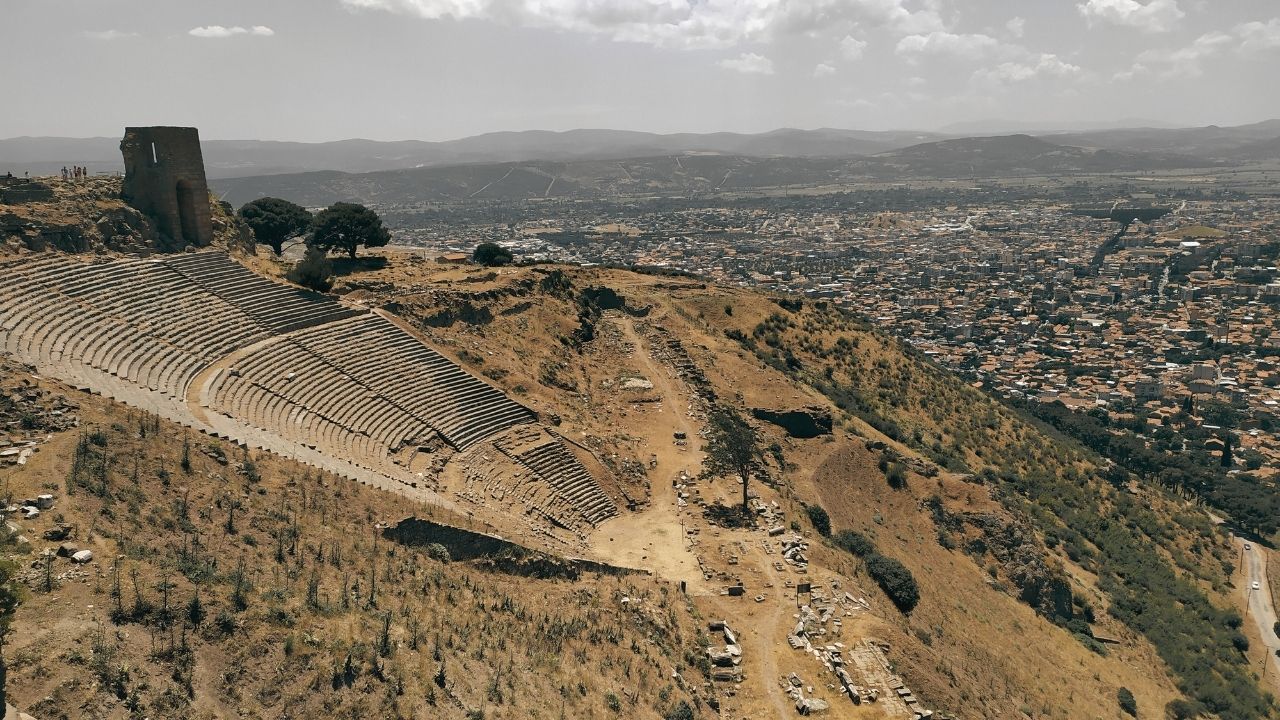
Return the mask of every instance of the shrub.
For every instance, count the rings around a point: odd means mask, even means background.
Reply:
[[[297,284],[319,292],[327,292],[332,288],[334,271],[333,266],[327,256],[325,251],[313,246],[308,246],[303,259],[294,266],[286,275],[287,279]]]
[[[1120,687],[1117,693],[1117,697],[1118,703],[1122,711],[1133,717],[1137,717],[1137,707],[1136,700],[1130,690],[1125,687]]]
[[[1199,717],[1203,714],[1202,708],[1199,704],[1183,699],[1177,699],[1169,702],[1166,706],[1166,716],[1172,720],[1191,720]]]
[[[805,505],[805,510],[816,531],[820,535],[824,537],[829,537],[831,533],[831,527],[829,515],[825,509],[819,505]]]
[[[694,720],[695,716],[692,708],[686,700],[681,700],[678,704],[671,709],[665,716],[665,720]]]
[[[891,488],[897,490],[905,488],[907,484],[906,478],[905,469],[900,463],[891,463],[886,472],[886,479]]]
[[[910,570],[895,559],[877,553],[866,557],[868,573],[880,586],[898,608],[906,614],[912,611],[920,599],[918,586]]]
[[[426,546],[425,551],[428,557],[439,562],[447,564],[451,561],[451,556],[447,548],[443,545],[439,543],[431,543]]]
[[[858,531],[845,530],[837,533],[833,540],[838,547],[859,557],[865,557],[875,553],[875,547],[874,542]]]

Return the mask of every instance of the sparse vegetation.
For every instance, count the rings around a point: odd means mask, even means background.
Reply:
[[[94,530],[102,559],[99,600],[93,578],[59,582],[54,594],[37,593],[20,611],[19,622],[43,622],[64,611],[47,597],[101,608],[83,641],[96,675],[58,690],[57,703],[88,714],[163,717],[200,717],[213,696],[272,715],[287,711],[334,715],[436,716],[442,707],[488,708],[488,717],[517,717],[529,708],[564,704],[567,717],[615,712],[606,692],[625,686],[639,705],[668,708],[693,699],[674,687],[662,703],[656,698],[673,668],[696,675],[686,664],[695,639],[687,605],[669,585],[643,578],[594,577],[578,581],[529,579],[450,560],[442,547],[409,548],[371,540],[371,518],[404,516],[404,505],[393,497],[265,455],[247,452],[238,465],[252,467],[256,481],[219,463],[217,449],[164,422],[143,432],[110,414],[60,438],[76,495],[64,499],[58,508],[69,523]],[[28,663],[7,678],[26,692],[41,686],[43,670]],[[186,455],[190,468],[182,483],[162,484],[157,471]],[[581,684],[590,691],[561,697],[557,688]],[[632,701],[617,695],[619,716],[629,714]],[[13,614],[0,592],[0,623]],[[102,399],[91,401],[113,413],[126,412]],[[619,612],[613,598],[623,595],[633,600]],[[52,449],[38,457],[41,464],[60,456]],[[201,688],[197,666],[213,688]],[[595,668],[589,679],[575,669]],[[42,567],[30,581],[44,582]],[[0,578],[0,590],[14,588]]]

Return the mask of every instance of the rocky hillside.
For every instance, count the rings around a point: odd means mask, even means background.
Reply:
[[[1068,718],[1191,717],[1243,720],[1277,715],[1231,597],[1235,552],[1204,510],[1157,485],[1144,485],[832,305],[710,285],[695,278],[552,266],[493,269],[440,264],[392,252],[337,279],[335,293],[396,316],[432,346],[530,408],[584,458],[623,512],[582,536],[580,560],[512,549],[498,512],[502,486],[477,486],[492,458],[466,453],[440,470],[440,489],[459,488],[455,514],[217,440],[46,381],[11,363],[0,365],[8,443],[0,478],[13,506],[6,549],[27,592],[6,650],[11,698],[38,717],[352,717],[774,719],[823,710],[835,718]],[[747,417],[760,451],[748,474],[749,515],[736,513],[744,485],[706,464],[710,419],[728,409]],[[285,264],[264,256],[251,263],[260,272],[282,273]]]
[[[670,585],[645,577],[567,573],[505,558],[456,558],[442,545],[405,546],[390,539],[384,530],[414,513],[463,526],[468,520],[413,507],[404,499],[202,436],[113,403],[34,377],[21,367],[0,359],[0,420],[14,419],[0,435],[0,480],[11,503],[39,502],[40,512],[12,515],[4,548],[26,593],[5,648],[8,700],[38,718],[296,718],[311,717],[556,718],[669,717],[685,708],[702,708],[697,611]],[[32,449],[18,464],[4,448]]]
[[[771,417],[803,408],[831,414],[834,432],[805,438],[764,420],[756,426],[770,450],[762,502],[778,502],[792,517],[826,509],[833,539],[810,544],[809,561],[855,584],[870,580],[874,554],[904,563],[919,583],[919,602],[903,616],[884,594],[864,631],[892,645],[890,657],[929,706],[969,716],[1123,717],[1114,700],[1122,687],[1137,697],[1143,716],[1200,708],[1226,718],[1265,717],[1277,712],[1253,673],[1230,594],[1233,550],[1203,511],[1160,488],[1119,477],[1091,453],[967,385],[910,349],[824,303],[796,301],[712,286],[694,280],[564,268],[460,270],[406,261],[341,282],[338,289],[370,302],[382,302],[417,326],[445,350],[558,421],[567,435],[580,438],[622,468],[645,464],[644,428],[661,418],[661,382],[642,358],[662,358],[690,396],[675,407],[697,419],[701,402],[725,404]],[[659,504],[666,477],[650,477],[646,499]],[[715,496],[730,500],[733,488],[720,488]]]
[[[121,178],[99,176],[76,181],[63,180],[59,178],[39,178],[35,182],[42,186],[40,193],[0,194],[0,254],[49,251],[76,252],[118,252],[139,253],[165,250],[151,220],[120,200]],[[230,207],[211,198],[215,243],[218,247],[243,249],[252,247],[249,232]]]

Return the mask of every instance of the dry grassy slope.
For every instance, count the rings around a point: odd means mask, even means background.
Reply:
[[[700,628],[690,605],[668,584],[641,576],[550,581],[490,573],[462,563],[446,564],[375,537],[376,523],[432,513],[401,498],[314,472],[287,461],[222,445],[226,466],[209,455],[215,442],[117,405],[43,380],[38,382],[80,404],[80,429],[56,433],[25,466],[0,467],[0,484],[12,498],[50,492],[58,496],[56,508],[20,525],[36,549],[19,560],[27,566],[54,544],[40,537],[58,521],[77,526],[76,546],[93,550],[96,559],[85,567],[55,559],[51,592],[39,566],[25,573],[30,590],[7,648],[9,699],[41,718],[363,717],[425,717],[548,718],[656,717],[691,694],[671,679],[676,667],[696,686],[698,674],[684,660]],[[67,495],[78,443],[90,435],[93,456]],[[183,628],[187,604],[198,591],[206,613],[198,629]],[[0,387],[10,388],[29,375],[0,361]],[[390,650],[379,652],[383,623],[389,618]],[[182,470],[183,445],[190,440],[191,471]],[[103,452],[110,459],[104,485],[98,470]],[[246,609],[234,606],[238,577]],[[443,663],[446,689],[432,681]],[[166,584],[171,615],[163,613]],[[234,532],[226,527],[233,502]]]
[[[1178,695],[1166,670],[1145,640],[1101,615],[1098,631],[1123,639],[1106,657],[1097,655],[994,585],[986,570],[965,553],[942,549],[924,499],[937,492],[951,511],[987,512],[1011,519],[985,486],[963,482],[944,472],[938,480],[912,475],[909,490],[893,494],[857,435],[884,438],[861,420],[846,417],[834,440],[793,441],[766,427],[768,440],[782,443],[787,462],[782,502],[819,501],[830,509],[836,527],[871,530],[885,552],[903,560],[920,580],[924,601],[909,623],[880,603],[895,651],[891,656],[931,705],[973,716],[1025,713],[1051,717],[1121,717],[1113,698],[1118,687],[1126,685],[1151,712]],[[367,300],[395,299],[400,313],[419,324],[444,306],[457,307],[464,299],[489,312],[493,318],[426,328],[426,333],[449,352],[540,410],[562,415],[565,429],[608,452],[627,452],[628,416],[616,393],[602,390],[602,382],[631,372],[625,361],[593,341],[576,352],[553,340],[577,327],[573,302],[536,291],[508,296],[500,292],[543,277],[547,269],[458,269],[397,260],[390,269],[352,279]],[[824,363],[869,385],[865,394],[909,433],[905,437],[918,446],[941,448],[929,454],[945,462],[948,451],[973,467],[999,453],[1001,461],[1030,472],[1043,465],[1063,470],[1088,467],[1089,458],[1052,440],[971,389],[903,353],[897,344],[850,322],[840,331],[857,345],[838,354],[816,347],[834,342],[837,327],[819,327],[802,313],[786,337],[810,370]],[[780,307],[762,295],[674,278],[657,278],[616,271],[561,269],[576,288],[603,284],[620,292],[632,307],[651,307],[646,323],[662,326],[681,340],[724,398],[749,406],[783,408],[828,402],[821,394],[766,365],[723,332],[734,328],[748,335]],[[1087,573],[1061,557],[1048,559],[1072,578],[1073,591],[1099,608],[1106,606]],[[860,565],[836,550],[819,554],[827,566],[853,571]],[[917,456],[905,443],[889,443],[904,454]]]

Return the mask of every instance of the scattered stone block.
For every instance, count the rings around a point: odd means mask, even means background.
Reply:
[[[81,550],[73,554],[71,557],[72,562],[79,564],[83,564],[91,562],[93,558],[93,551],[87,550]]]

